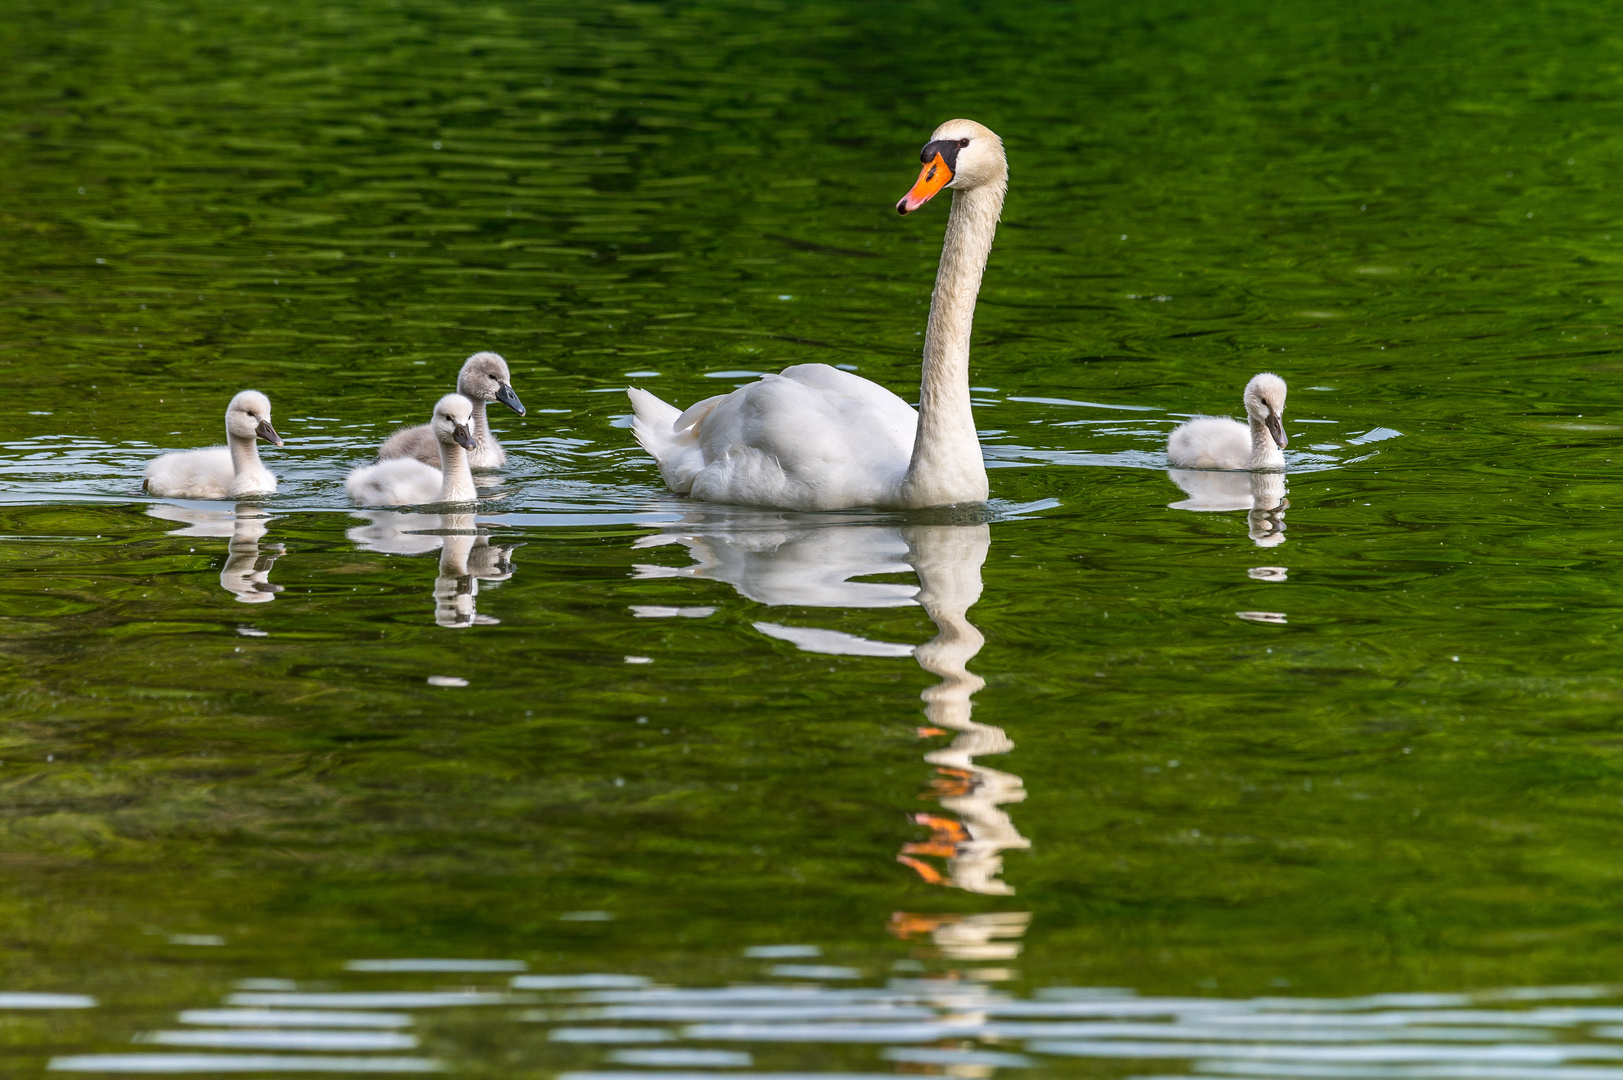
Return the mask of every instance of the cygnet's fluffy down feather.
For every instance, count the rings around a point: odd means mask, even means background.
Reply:
[[[1226,417],[1199,416],[1176,428],[1169,437],[1167,450],[1168,464],[1175,468],[1222,470],[1279,469],[1285,467],[1283,449],[1289,442],[1281,424],[1286,400],[1286,382],[1271,373],[1260,373],[1248,383],[1243,397],[1249,422],[1243,424]]]
[[[457,392],[473,403],[472,431],[475,447],[469,454],[470,467],[477,469],[494,469],[506,464],[506,453],[488,425],[486,405],[494,401],[504,404],[522,417],[527,411],[512,388],[509,367],[501,356],[492,352],[478,352],[469,357],[458,375]],[[439,467],[439,443],[429,424],[402,429],[390,436],[380,447],[379,460],[413,457],[435,468]]]
[[[872,382],[824,364],[796,365],[727,394],[706,399],[681,412],[640,388],[629,390],[634,409],[633,431],[640,444],[654,457],[670,489],[702,500],[816,510],[883,504],[893,498],[907,472],[918,422],[916,412],[898,396]]]
[[[149,463],[145,471],[144,489],[155,496],[172,498],[222,499],[241,494],[270,494],[276,491],[275,478],[261,465],[258,472],[262,473],[251,490],[235,492],[230,489],[236,479],[229,449],[225,445],[168,454]]]
[[[436,502],[444,481],[442,470],[423,463],[415,458],[396,458],[355,469],[347,478],[346,491],[357,504],[370,506],[416,505]]]
[[[1173,431],[1168,444],[1168,460],[1171,465],[1182,468],[1216,470],[1244,470],[1252,454],[1250,427],[1227,417],[1202,416],[1192,419]]]
[[[437,469],[411,457],[391,459],[355,468],[346,479],[346,491],[354,502],[367,506],[390,506],[473,501],[477,498],[467,454],[475,445],[471,429],[473,403],[461,395],[449,394],[437,403],[428,428],[435,434],[441,467]]]
[[[218,499],[275,494],[277,488],[276,477],[260,462],[256,439],[265,438],[279,447],[283,444],[271,424],[271,409],[267,396],[256,391],[243,391],[232,398],[226,414],[228,445],[166,454],[150,462],[144,472],[143,489],[151,494],[167,498]]]

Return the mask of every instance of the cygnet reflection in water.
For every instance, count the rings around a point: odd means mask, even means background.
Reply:
[[[837,631],[757,622],[757,630],[811,652],[879,657],[909,655],[941,681],[925,690],[926,739],[952,734],[953,742],[924,756],[937,770],[931,787],[945,814],[917,814],[916,823],[932,830],[930,840],[908,844],[897,858],[927,881],[989,895],[1007,895],[1015,890],[1001,879],[1003,850],[1030,847],[1002,807],[1026,798],[1020,777],[977,763],[979,756],[1006,753],[1015,746],[1002,729],[971,720],[972,697],[985,683],[966,668],[985,640],[966,617],[982,590],[981,571],[991,542],[988,524],[912,525],[865,523],[849,517],[719,508],[699,513],[636,542],[639,549],[680,543],[694,560],[690,566],[637,565],[633,575],[639,579],[692,577],[725,582],[747,599],[773,607],[882,608],[919,604],[937,625],[937,637],[917,647],[876,641]],[[918,585],[858,579],[911,572],[917,575]],[[944,858],[945,872],[927,860]]]
[[[1168,508],[1201,512],[1248,510],[1248,534],[1258,547],[1271,547],[1285,541],[1285,510],[1289,507],[1285,474],[1280,472],[1228,472],[1182,469],[1170,469],[1167,476],[1190,497],[1170,504]]]
[[[283,586],[269,584],[268,575],[277,558],[286,553],[284,546],[278,543],[261,545],[273,517],[260,507],[250,504],[238,504],[228,509],[215,505],[201,507],[178,504],[153,504],[146,509],[150,516],[180,523],[185,527],[169,531],[170,536],[228,538],[226,562],[220,573],[220,585],[242,603],[264,603],[272,601]]]
[[[439,551],[439,569],[433,587],[436,624],[452,628],[499,624],[499,619],[476,612],[480,582],[495,584],[509,579],[515,571],[511,560],[512,545],[491,544],[488,533],[479,531],[475,514],[433,514],[396,511],[372,511],[356,514],[371,523],[349,529],[345,535],[361,549],[385,554],[414,556]]]

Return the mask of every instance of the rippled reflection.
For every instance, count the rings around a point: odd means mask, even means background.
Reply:
[[[1471,992],[1387,992],[1354,997],[1260,996],[1153,996],[1114,986],[1052,986],[1025,997],[990,986],[1013,972],[963,963],[1014,959],[1029,918],[1024,912],[974,915],[895,916],[891,930],[902,938],[930,935],[945,970],[930,976],[913,960],[914,977],[891,977],[875,985],[871,957],[843,952],[838,959],[869,967],[778,965],[759,978],[722,985],[667,985],[635,973],[529,973],[525,961],[478,961],[352,961],[305,984],[279,978],[244,979],[223,999],[181,1009],[163,1026],[120,1036],[90,1028],[69,1046],[53,1041],[47,1071],[100,1074],[439,1073],[482,1076],[495,1066],[491,1048],[505,1049],[532,1032],[544,1037],[527,1043],[536,1068],[569,1080],[632,1080],[653,1075],[616,1066],[662,1067],[668,1080],[799,1077],[880,1080],[890,1064],[938,1068],[947,1076],[985,1079],[1006,1068],[1060,1067],[1065,1059],[1092,1061],[1112,1076],[1242,1078],[1338,1078],[1348,1080],[1616,1080],[1623,1075],[1623,988],[1605,985],[1534,986]],[[0,1009],[99,1009],[93,998],[2,994]],[[424,990],[411,972],[465,970],[471,985],[455,990]],[[800,945],[793,956],[821,956],[820,947]],[[450,1010],[460,1017],[454,1026],[434,1019]],[[37,1029],[18,1024],[15,1038],[26,1039]]]
[[[149,506],[146,511],[153,517],[180,523],[185,527],[169,531],[171,536],[228,538],[226,562],[220,573],[220,585],[242,603],[264,603],[272,601],[282,587],[268,582],[274,562],[286,552],[280,543],[261,545],[273,517],[258,505],[243,503],[228,508],[215,504],[204,506],[159,503]]]
[[[942,681],[922,692],[928,726],[920,729],[921,738],[953,737],[952,742],[924,755],[938,773],[930,786],[944,813],[918,813],[914,821],[932,832],[928,840],[907,844],[897,858],[927,881],[987,895],[1008,895],[1015,890],[1001,878],[1003,850],[1030,846],[1002,807],[1024,800],[1026,793],[1019,776],[978,763],[977,757],[1007,753],[1014,745],[1002,729],[972,720],[972,697],[985,683],[966,668],[985,642],[966,614],[982,593],[981,571],[991,542],[988,524],[955,525],[858,524],[847,518],[719,509],[699,512],[635,543],[639,550],[679,543],[694,561],[686,567],[637,565],[636,578],[692,577],[726,582],[747,598],[763,604],[815,607],[876,608],[919,604],[937,625],[937,637],[919,646],[875,640],[840,631],[755,622],[756,630],[814,653],[884,657],[910,656]],[[912,571],[919,585],[859,579]],[[699,609],[642,607],[637,615],[681,615]]]
[[[1278,472],[1232,472],[1178,469],[1170,469],[1167,476],[1190,497],[1170,504],[1168,508],[1200,512],[1247,510],[1249,537],[1260,547],[1277,546],[1285,541],[1285,511],[1289,506],[1285,473]]]
[[[936,637],[914,650],[919,665],[942,680],[922,693],[930,726],[920,732],[925,738],[953,732],[953,742],[924,755],[939,773],[932,785],[943,809],[954,817],[919,813],[914,820],[932,830],[931,840],[907,845],[897,858],[928,880],[983,894],[1008,895],[1015,890],[1001,879],[1003,850],[1030,847],[1003,807],[1027,798],[1021,777],[977,763],[980,756],[1008,753],[1015,746],[1002,729],[972,720],[972,696],[986,684],[966,667],[984,645],[984,636],[967,620],[967,613],[982,593],[981,571],[991,542],[988,525],[968,526],[916,526],[905,529],[912,564],[921,582],[916,599],[939,629]],[[946,858],[945,874],[924,860],[930,857]]]
[[[889,929],[893,936],[905,940],[927,935],[933,942],[940,957],[954,961],[1004,961],[1016,959],[1022,950],[1021,938],[1030,925],[1031,912],[991,912],[967,915],[955,914],[925,914],[898,912],[891,916]],[[1010,973],[980,969],[974,974],[980,981],[998,981]]]
[[[475,514],[438,514],[395,511],[371,511],[355,515],[369,520],[369,524],[348,529],[346,536],[364,550],[395,555],[421,555],[439,551],[439,570],[434,582],[435,622],[442,626],[454,628],[499,624],[500,619],[477,612],[477,599],[481,582],[498,583],[513,577],[512,545],[491,544],[488,533],[479,531]]]

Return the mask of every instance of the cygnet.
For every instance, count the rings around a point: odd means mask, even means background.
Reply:
[[[499,401],[522,417],[527,411],[512,388],[508,365],[500,355],[492,352],[478,352],[469,357],[458,376],[457,392],[474,403],[472,432],[475,444],[469,455],[470,467],[478,469],[498,468],[506,463],[506,453],[487,424],[486,403]],[[379,461],[410,457],[431,465],[439,463],[438,441],[428,425],[419,425],[396,432],[385,441],[379,451]]]
[[[276,478],[260,461],[256,439],[263,438],[280,448],[284,443],[271,425],[271,407],[268,398],[258,391],[244,390],[233,397],[226,413],[227,445],[163,455],[149,463],[144,474],[143,490],[156,496],[174,498],[217,499],[275,494],[277,488]]]
[[[440,466],[435,468],[413,457],[395,458],[353,469],[346,482],[346,489],[352,500],[361,505],[382,506],[472,502],[476,495],[468,454],[476,445],[471,429],[474,404],[461,394],[449,394],[439,400],[427,427],[436,439]]]
[[[1169,466],[1176,468],[1223,470],[1283,469],[1285,463],[1283,449],[1289,442],[1281,424],[1288,390],[1284,380],[1272,373],[1260,373],[1250,380],[1243,395],[1249,424],[1243,424],[1226,417],[1199,416],[1176,428],[1169,437],[1167,452]]]

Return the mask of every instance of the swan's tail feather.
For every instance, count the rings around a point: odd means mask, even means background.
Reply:
[[[675,422],[680,415],[680,411],[652,394],[639,388],[631,387],[626,390],[634,411],[632,424],[633,434],[641,445],[658,460],[661,449],[674,433]]]
[[[682,412],[647,391],[634,387],[627,390],[634,411],[632,431],[639,444],[654,458],[668,487],[678,493],[687,494],[694,478],[703,466],[703,455],[696,436],[695,426],[691,423],[677,427],[683,416]]]

